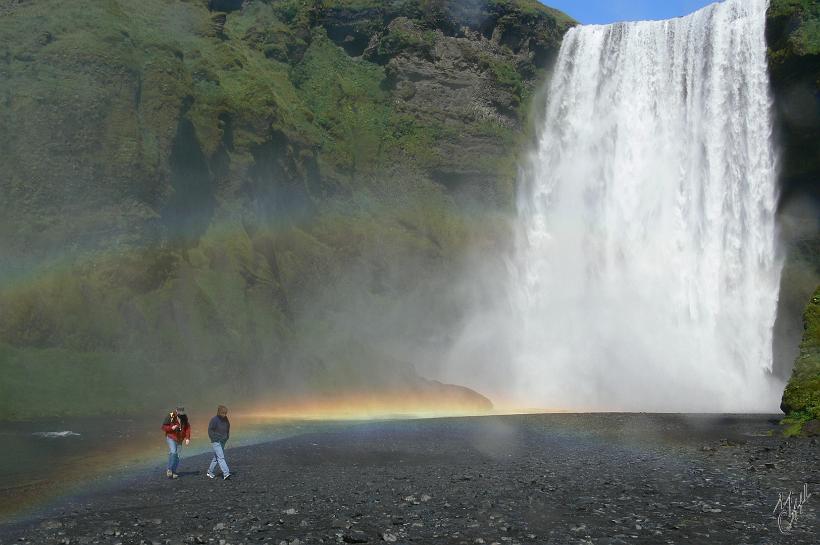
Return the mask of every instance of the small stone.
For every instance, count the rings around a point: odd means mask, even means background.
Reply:
[[[213,530],[216,531],[220,531],[225,529],[225,524],[223,523],[218,523],[214,526]]]
[[[384,532],[381,536],[384,542],[396,542],[398,538],[397,537],[396,535],[389,532]]]
[[[426,494],[423,494],[420,499],[421,499],[421,502],[427,502],[431,500],[432,498],[432,497]]]
[[[281,511],[284,513],[282,514],[291,515],[295,515],[299,512],[294,508],[288,508],[288,509]]]

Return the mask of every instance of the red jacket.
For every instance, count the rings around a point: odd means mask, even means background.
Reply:
[[[166,437],[170,438],[179,443],[186,439],[190,439],[191,431],[191,427],[188,422],[182,423],[176,413],[172,412],[167,415],[162,426],[163,431],[166,433]]]

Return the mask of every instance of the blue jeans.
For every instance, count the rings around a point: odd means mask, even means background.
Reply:
[[[182,448],[182,444],[177,442],[173,439],[166,436],[166,440],[169,450],[169,455],[168,468],[172,473],[176,473],[177,468],[179,464],[180,458],[180,453]]]
[[[225,459],[224,450],[224,443],[218,442],[213,442],[212,447],[214,452],[214,456],[210,464],[208,471],[209,474],[213,475],[216,465],[218,464],[222,472],[223,476],[230,474],[230,471]]]

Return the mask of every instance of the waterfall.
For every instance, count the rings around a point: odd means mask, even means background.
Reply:
[[[776,186],[765,37],[766,0],[728,0],[674,20],[577,27],[566,33],[552,79],[537,147],[520,177],[517,225],[517,245],[510,279],[515,325],[511,363],[518,396],[537,406],[607,410],[698,411],[777,411],[782,386],[772,378],[772,336],[781,267],[775,249]]]

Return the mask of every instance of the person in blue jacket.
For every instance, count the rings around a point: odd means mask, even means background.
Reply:
[[[212,479],[216,477],[214,471],[218,463],[222,473],[223,479],[226,480],[230,478],[231,474],[227,463],[225,459],[224,448],[230,436],[230,423],[227,416],[228,410],[224,405],[219,405],[216,416],[211,419],[208,426],[208,434],[214,454],[206,476]]]

